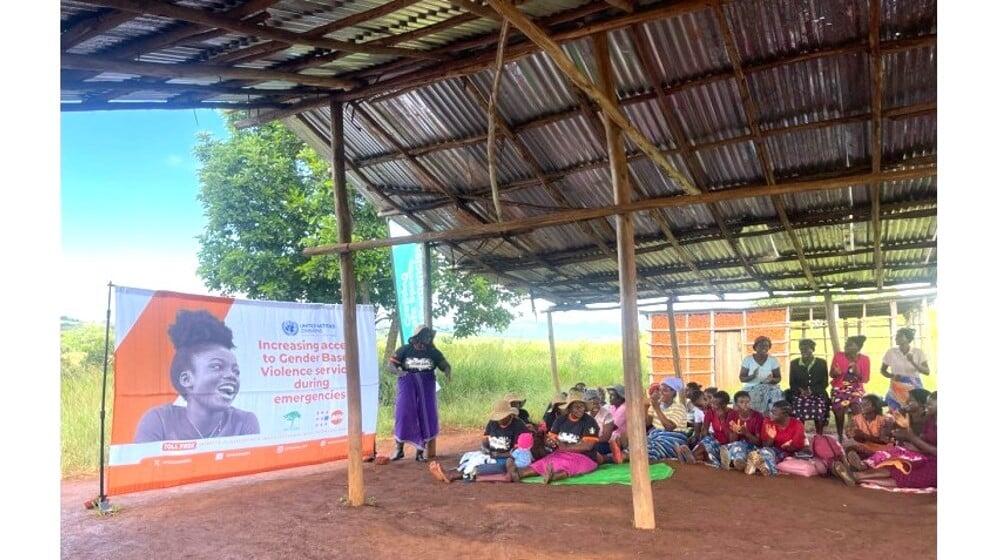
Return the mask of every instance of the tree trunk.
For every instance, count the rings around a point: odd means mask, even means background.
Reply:
[[[399,321],[397,313],[393,312],[391,318],[390,325],[384,350],[384,354],[381,367],[385,367],[394,352],[399,330]]]

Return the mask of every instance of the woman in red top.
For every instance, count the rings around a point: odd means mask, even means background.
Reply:
[[[830,371],[831,383],[831,399],[835,417],[838,440],[842,442],[845,422],[845,412],[849,410],[854,414],[860,413],[860,402],[865,394],[864,384],[869,381],[870,367],[870,359],[859,352],[867,338],[862,335],[847,338],[843,352],[837,352],[832,359]]]
[[[803,423],[792,415],[792,405],[786,401],[779,401],[772,406],[770,417],[764,420],[760,435],[761,441],[760,447],[749,454],[745,471],[748,475],[757,472],[765,475],[772,476],[777,474],[777,465],[788,456],[802,450],[806,446],[805,429]]]
[[[752,401],[750,394],[746,391],[739,391],[734,395],[735,407],[734,413],[725,426],[726,436],[729,442],[720,447],[720,465],[725,469],[735,468],[739,470],[745,470],[748,454],[761,444],[760,435],[764,419],[761,413],[753,409],[751,405]]]
[[[698,460],[717,468],[721,466],[719,453],[721,445],[730,443],[729,434],[727,427],[730,422],[736,420],[738,413],[729,407],[730,397],[726,391],[716,391],[710,402],[710,406],[706,409],[703,422],[700,431],[695,436],[698,442],[693,449],[693,453]]]

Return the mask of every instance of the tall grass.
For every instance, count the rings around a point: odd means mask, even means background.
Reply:
[[[554,391],[550,372],[547,342],[488,338],[454,339],[442,334],[436,342],[453,367],[453,383],[447,384],[440,375],[442,388],[438,395],[440,422],[443,427],[480,428],[494,400],[509,391],[521,392],[527,399],[526,407],[533,417],[539,418]],[[98,460],[100,386],[104,344],[104,325],[85,324],[64,330],[62,337],[62,392],[61,396],[62,470],[64,477],[96,473]],[[557,357],[561,386],[564,391],[580,380],[591,386],[621,383],[621,342],[576,342],[557,342]],[[380,375],[380,404],[377,426],[381,437],[392,435],[396,379],[384,369]],[[866,389],[882,396],[888,387],[888,380],[877,374],[882,356],[891,343],[884,333],[878,333],[882,338],[872,338],[862,350],[872,358],[872,377]],[[933,374],[924,378],[925,387],[936,388],[936,322],[932,309],[929,334],[922,349],[928,353]],[[651,373],[645,337],[640,347],[643,353],[642,365],[644,379]],[[793,353],[797,352],[797,340],[804,335],[799,329],[792,329]],[[821,329],[806,330],[805,336],[820,340],[823,335]],[[109,374],[108,393],[109,419],[113,385]],[[829,357],[821,345],[817,350],[818,355]],[[381,341],[377,356],[384,355]]]

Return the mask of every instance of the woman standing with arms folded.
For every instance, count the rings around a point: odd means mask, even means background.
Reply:
[[[885,403],[894,411],[899,411],[907,403],[910,390],[923,387],[920,375],[930,375],[930,370],[926,355],[918,348],[912,347],[915,331],[911,328],[902,328],[897,331],[895,339],[897,346],[889,349],[884,356],[880,371],[883,376],[891,379],[890,386],[885,398]]]
[[[424,325],[418,325],[406,344],[397,350],[389,360],[388,369],[397,375],[397,390],[394,433],[396,441],[396,450],[391,459],[395,461],[404,457],[404,443],[411,443],[417,450],[415,459],[422,462],[426,460],[424,453],[427,443],[436,437],[439,431],[436,395],[436,379],[435,370],[439,369],[443,371],[449,383],[451,379],[451,367],[443,355],[433,344],[435,331]]]
[[[808,420],[813,420],[817,434],[822,434],[828,421],[830,406],[830,400],[827,391],[829,381],[827,363],[814,355],[816,344],[812,339],[803,339],[798,343],[801,355],[790,363],[790,401],[792,405],[792,415],[804,423]]]
[[[860,352],[866,340],[866,336],[858,335],[846,338],[844,351],[836,353],[832,361],[830,373],[832,389],[832,407],[834,411],[838,440],[843,443],[843,436],[846,412],[850,411],[855,414],[860,412],[860,403],[865,394],[864,384],[869,381],[870,373],[870,361],[868,357]]]

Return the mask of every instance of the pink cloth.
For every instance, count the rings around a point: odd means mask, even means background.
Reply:
[[[626,410],[626,406],[624,403],[617,407],[612,406],[612,418],[616,428],[612,433],[611,439],[615,439],[619,438],[626,433],[627,425]]]
[[[574,476],[588,473],[597,470],[598,464],[585,455],[578,453],[558,450],[531,464],[530,467],[539,475],[545,474],[546,465],[551,464],[554,472],[564,471],[570,476]]]

